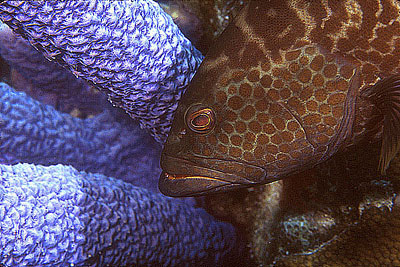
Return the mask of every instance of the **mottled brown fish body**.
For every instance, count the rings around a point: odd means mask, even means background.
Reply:
[[[234,22],[224,31],[206,57],[179,105],[170,135],[165,145],[161,163],[166,174],[160,177],[160,190],[168,195],[181,196],[201,194],[274,181],[322,162],[342,148],[362,138],[374,138],[381,135],[383,139],[381,163],[383,169],[398,150],[398,118],[396,112],[400,102],[397,94],[400,52],[400,19],[399,15],[400,5],[397,1],[310,1],[252,1],[241,12]],[[383,122],[390,117],[395,121],[394,126]]]

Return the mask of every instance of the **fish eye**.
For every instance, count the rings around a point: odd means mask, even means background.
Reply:
[[[185,114],[185,120],[187,127],[191,130],[196,133],[205,134],[209,133],[214,127],[215,125],[215,114],[213,110],[209,107],[205,106],[201,104],[194,104],[188,108]]]

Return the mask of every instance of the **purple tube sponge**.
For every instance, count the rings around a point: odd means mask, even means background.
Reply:
[[[27,39],[50,59],[55,60],[68,69],[75,75],[89,81],[106,93],[113,104],[124,109],[132,118],[137,118],[142,128],[148,128],[157,141],[163,142],[168,134],[175,109],[182,94],[198,67],[203,58],[201,54],[179,30],[170,17],[154,1],[137,0],[127,1],[80,0],[76,1],[5,1],[0,4],[0,19],[9,25],[13,30]]]
[[[11,29],[4,24],[0,25],[0,55],[9,65],[15,69],[31,84],[32,90],[27,92],[32,97],[46,103],[54,105],[56,109],[66,113],[70,112],[75,108],[88,113],[96,113],[104,107],[104,103],[107,103],[103,94],[94,94],[93,91],[86,81],[77,78],[70,72],[55,62],[47,60],[42,54],[31,46],[28,41],[14,34]],[[47,99],[53,99],[55,95],[56,101],[50,101]],[[28,88],[22,88],[24,91]]]
[[[69,166],[58,165],[49,167],[37,166],[26,164],[20,164],[13,166],[0,165],[0,263],[9,266],[181,266],[216,266],[232,252],[236,243],[236,233],[231,225],[217,221],[203,210],[188,205],[176,200],[165,197],[103,175],[80,172]]]
[[[5,83],[0,83],[0,164],[13,164],[21,162],[48,165],[60,164],[71,165],[82,171],[100,173],[117,178],[154,191],[158,191],[157,181],[160,174],[159,159],[161,151],[161,146],[153,140],[149,134],[138,126],[130,117],[118,110],[107,110],[93,118],[83,119],[75,118],[67,114],[58,112],[52,107],[41,103],[29,97],[24,92],[17,92]]]

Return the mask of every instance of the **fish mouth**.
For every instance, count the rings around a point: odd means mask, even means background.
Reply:
[[[212,193],[216,193],[243,187],[248,187],[263,183],[265,183],[266,172],[263,168],[250,164],[220,159],[206,159],[207,161],[227,165],[232,164],[241,165],[249,170],[253,170],[257,175],[251,177],[251,179],[232,173],[207,167],[197,162],[193,162],[189,160],[162,154],[161,161],[161,166],[163,170],[159,180],[159,188],[160,192],[168,196],[177,197],[200,196]],[[199,158],[199,160],[204,160],[203,158]]]

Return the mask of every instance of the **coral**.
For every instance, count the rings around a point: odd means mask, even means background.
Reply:
[[[399,230],[400,216],[398,204],[394,204],[396,195],[391,184],[385,181],[373,181],[363,190],[364,197],[356,209],[347,208],[347,212],[342,212],[342,216],[347,214],[348,220],[344,222],[331,216],[330,212],[319,212],[319,216],[312,215],[306,220],[304,215],[284,218],[278,227],[286,224],[292,227],[276,229],[276,232],[282,235],[276,239],[280,244],[279,256],[275,255],[274,265],[279,266],[321,266],[325,265],[344,266],[398,266],[400,262],[399,252],[400,244],[400,235]],[[286,251],[288,244],[292,245],[298,242],[303,242],[302,248],[295,253]],[[323,241],[319,240],[318,245],[313,247],[309,241],[322,236],[330,237]],[[292,235],[296,240],[290,240]],[[331,228],[337,228],[334,232]],[[319,221],[314,220],[319,217]]]
[[[80,112],[91,113],[95,113],[104,108],[105,98],[102,94],[94,94],[90,86],[82,79],[78,79],[72,74],[56,63],[46,60],[42,54],[31,46],[28,41],[19,36],[15,35],[5,24],[0,24],[0,53],[3,59],[11,66],[16,69],[23,78],[29,81],[33,88],[27,92],[31,96],[47,104],[51,104],[59,110],[63,112],[70,112],[75,108],[79,108]],[[25,85],[19,86],[16,83],[12,85],[16,89],[26,90],[28,89]]]
[[[231,225],[218,222],[205,212],[181,201],[167,198],[99,174],[85,174],[61,165],[46,167],[23,164],[12,166],[0,166],[7,182],[2,182],[0,215],[4,217],[0,242],[8,250],[0,258],[5,265],[43,265],[50,261],[52,266],[72,264],[76,266],[86,265],[187,265],[191,264],[218,265],[225,259],[238,259],[231,254],[237,244],[234,230]],[[113,1],[27,2],[1,1],[0,16],[3,21],[15,22],[23,28],[13,29],[26,38],[48,57],[58,62],[78,76],[106,92],[113,103],[123,107],[160,141],[165,138],[177,101],[203,57],[183,36],[169,18],[152,1]],[[153,166],[158,157],[159,149],[134,123],[109,110],[91,119],[76,119],[39,103],[3,84],[1,124],[4,128],[0,138],[4,161],[9,164],[24,161],[46,164],[74,164],[77,168],[120,176],[143,187],[156,185],[152,181],[157,178],[158,164]],[[24,231],[26,225],[44,216],[45,220]],[[10,228],[11,223],[22,230],[17,232]],[[31,210],[25,208],[30,203],[36,203]],[[49,13],[51,4],[54,12]]]
[[[232,226],[225,223],[218,222],[203,210],[146,190],[103,175],[80,172],[69,166],[58,165],[49,167],[37,166],[26,164],[20,164],[13,166],[0,165],[0,242],[1,246],[0,263],[9,266],[125,266],[129,265],[150,266],[168,265],[172,266],[200,264],[213,266],[227,257],[235,257],[231,253],[236,240],[235,232]]]
[[[384,181],[368,184],[371,177],[364,178],[364,169],[372,174],[371,169],[365,167],[349,168],[329,162],[327,171],[316,175],[324,181],[317,182],[306,173],[301,174],[303,180],[289,179],[248,191],[259,195],[239,196],[247,202],[242,206],[229,196],[225,196],[229,203],[220,211],[225,218],[230,216],[248,230],[253,253],[258,264],[305,265],[340,264],[379,265],[398,265],[398,206],[392,202],[395,190]],[[141,5],[145,1],[102,1],[68,2],[11,2],[17,8],[0,6],[1,13],[18,32],[27,38],[50,57],[56,60],[87,81],[98,84],[111,98],[115,103],[131,112],[131,116],[140,119],[143,127],[150,129],[159,141],[164,140],[172,114],[183,90],[199,64],[201,56],[186,41],[174,47],[158,43],[155,54],[150,55],[152,51],[140,51],[144,56],[130,54],[132,46],[142,48],[138,41],[143,39],[145,44],[150,44],[148,36],[156,36],[154,23],[159,20],[139,16],[135,22],[122,17],[118,23],[114,18],[127,10],[117,9],[127,5],[133,7]],[[53,211],[53,202],[62,207],[63,197],[74,194],[86,194],[89,200],[81,205],[95,210],[82,210],[77,216],[72,209],[65,209],[63,220],[73,213],[75,218],[85,218],[83,231],[96,229],[84,235],[91,241],[78,248],[99,257],[92,258],[87,262],[75,262],[74,265],[92,265],[101,264],[122,265],[127,261],[138,264],[213,264],[228,256],[236,242],[231,226],[217,222],[203,211],[174,200],[169,199],[100,175],[84,174],[63,166],[46,167],[25,165],[0,167],[14,173],[10,181],[17,183],[12,189],[17,197],[10,191],[0,190],[7,195],[0,210],[16,200],[22,200],[13,206],[17,211],[24,210],[22,189],[31,194],[31,188],[44,188],[39,190],[53,199],[48,205],[38,206],[42,211]],[[123,208],[130,209],[139,203],[156,209],[150,216],[147,210],[135,211],[133,218],[138,220],[143,219],[143,223],[134,224],[137,228],[128,234],[130,225],[120,220],[123,238],[118,238],[118,226],[106,223],[104,214],[117,214],[121,197],[131,191],[140,192],[132,202]],[[97,126],[87,130],[103,131],[126,125],[107,112],[89,120],[78,120],[68,117],[73,123],[89,125],[97,121]],[[17,103],[14,108],[23,107],[20,115],[27,126],[19,127],[18,119],[10,118],[14,123],[13,135],[18,136],[20,130],[30,132],[32,123],[28,120],[35,114],[27,113],[23,103]],[[14,235],[25,232],[13,232],[0,240],[20,251],[32,243],[22,242]],[[61,250],[50,249],[34,259],[41,261],[64,258]],[[127,26],[141,21],[146,26],[153,25],[149,35],[144,31],[132,38],[132,28]],[[179,34],[164,25],[160,27],[164,40],[184,40]],[[35,171],[41,172],[37,178],[46,182],[21,186],[27,175],[32,178]],[[60,17],[52,14],[47,18],[40,8],[47,9],[51,4],[60,9]],[[131,237],[143,240],[124,248],[137,250],[121,255],[124,251],[121,246],[126,245]],[[104,243],[98,240],[123,241],[96,254]],[[354,174],[335,179],[335,170],[347,170],[356,170]],[[170,51],[181,51],[177,58],[185,58],[181,70]],[[115,8],[105,12],[103,19],[96,14],[95,8]],[[77,26],[81,23],[92,26],[93,36]],[[47,220],[43,228],[34,226],[28,233],[37,233],[48,228]],[[225,197],[216,196],[212,204],[215,211],[219,209],[218,203]],[[63,236],[56,226],[49,236],[56,238]],[[151,13],[155,10],[150,2],[140,7]],[[22,144],[35,144],[35,140],[27,137],[20,139]],[[78,11],[89,10],[75,16],[67,14],[73,7]],[[50,247],[52,240],[45,240],[38,243],[44,248]],[[64,243],[75,247],[80,244],[67,238]],[[178,212],[171,215],[167,206],[177,207]],[[16,213],[10,213],[11,218],[22,218],[21,223],[28,217],[24,215],[13,217]],[[194,241],[187,247],[180,245],[192,237]],[[33,118],[47,129],[47,125],[38,118]],[[14,139],[2,134],[1,141]],[[139,138],[133,137],[138,147],[142,145]],[[71,150],[77,150],[77,142],[71,144]],[[8,260],[19,261],[14,253]],[[114,136],[112,131],[106,131],[105,136]],[[360,157],[354,161],[366,165]],[[150,71],[156,58],[155,72]],[[27,262],[21,262],[5,264],[22,265]],[[19,151],[15,148],[6,151],[14,153]],[[119,169],[127,167],[114,163]],[[28,104],[33,101],[24,96]],[[69,233],[70,228],[60,228]],[[88,214],[93,214],[94,219],[88,218]],[[132,177],[136,174],[136,170],[132,169]],[[63,221],[55,221],[62,227]],[[108,145],[112,138],[103,142]],[[117,147],[122,140],[114,142]],[[118,43],[118,34],[123,37]],[[170,73],[163,68],[173,69]],[[103,56],[106,62],[99,62]],[[59,114],[53,116],[68,118]],[[50,170],[51,174],[41,175]],[[116,217],[124,218],[125,213]],[[93,47],[87,45],[89,39]],[[167,50],[157,50],[161,46]],[[49,221],[54,217],[49,213]],[[144,258],[148,261],[136,262]],[[346,209],[350,204],[352,211]],[[52,132],[62,128],[58,126]],[[98,154],[100,162],[103,156]],[[43,145],[43,140],[36,144]],[[116,234],[110,238],[110,233]],[[27,152],[31,156],[36,154]]]
[[[153,191],[158,191],[156,186],[158,177],[161,172],[159,165],[159,156],[161,152],[161,146],[157,143],[142,129],[126,115],[116,110],[106,110],[102,113],[92,118],[82,119],[72,117],[68,114],[58,112],[52,107],[41,103],[29,97],[24,92],[17,92],[4,83],[0,83],[0,164],[14,164],[20,162],[32,163],[44,165],[60,164],[71,165],[79,170],[98,173],[118,178]]]
[[[185,0],[159,0],[160,6],[170,15],[181,30],[202,53],[206,53],[214,40],[226,27],[231,20],[237,15],[239,11],[249,0],[193,0],[189,1]]]
[[[163,142],[169,130],[171,120],[179,99],[203,58],[201,54],[179,30],[170,17],[163,12],[159,5],[151,1],[108,1],[92,0],[90,1],[50,1],[46,2],[30,1],[23,2],[5,1],[0,6],[0,18],[14,30],[26,38],[48,58],[56,61],[71,71],[74,75],[92,83],[98,88],[107,93],[109,99],[113,104],[122,108],[133,118],[137,118],[142,128],[148,129],[158,142]]]

